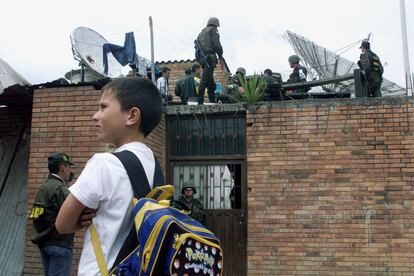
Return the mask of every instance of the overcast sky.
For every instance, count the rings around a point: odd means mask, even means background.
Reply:
[[[331,0],[261,1],[226,1],[222,0],[196,1],[107,1],[84,0],[60,1],[43,0],[35,1],[14,0],[2,3],[0,21],[0,58],[8,63],[32,84],[50,81],[63,76],[67,72],[78,67],[78,63],[73,59],[70,40],[70,35],[76,27],[85,26],[95,30],[113,44],[123,45],[125,32],[134,31],[138,54],[150,59],[150,41],[148,17],[153,16],[155,43],[155,61],[194,59],[194,50],[193,41],[211,16],[219,17],[221,26],[219,30],[224,51],[224,56],[232,72],[239,66],[246,67],[248,75],[269,68],[286,76],[291,72],[287,60],[288,56],[294,53],[289,43],[283,36],[286,29],[299,34],[330,50],[334,51],[366,37],[371,33],[371,47],[386,65],[384,76],[404,86],[404,66],[402,52],[399,0]],[[407,0],[406,9],[411,71],[414,67],[414,1]],[[345,58],[356,62],[359,58],[360,51],[357,46],[342,54]]]

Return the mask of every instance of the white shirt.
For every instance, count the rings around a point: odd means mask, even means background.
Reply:
[[[162,76],[163,77],[158,78],[157,81],[157,85],[156,85],[158,89],[161,93],[163,95],[168,95],[169,90],[168,86],[168,82],[166,78]]]
[[[76,182],[69,188],[74,197],[87,207],[95,209],[99,208],[93,221],[93,223],[97,230],[108,270],[111,268],[133,223],[132,204],[133,192],[129,178],[124,167],[118,158],[110,153],[97,153],[87,163],[84,169]],[[123,145],[115,151],[131,150],[140,160],[144,168],[149,183],[152,189],[155,168],[155,164],[153,152],[143,143],[134,142]],[[84,243],[78,270],[78,275],[99,275],[99,270],[91,241],[90,230],[85,231]]]
[[[58,174],[51,173],[51,175],[55,177],[56,178],[57,178],[63,182],[66,183]]]

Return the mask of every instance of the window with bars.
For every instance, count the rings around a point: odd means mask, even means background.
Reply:
[[[223,117],[216,117],[207,118],[207,116],[198,116],[191,117],[171,117],[168,121],[168,137],[169,153],[170,157],[187,156],[206,156],[241,155],[245,153],[245,120],[244,116],[237,116],[231,115]]]

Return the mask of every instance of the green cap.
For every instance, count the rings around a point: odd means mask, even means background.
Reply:
[[[66,163],[70,165],[74,165],[74,163],[72,163],[71,159],[66,153],[62,152],[56,152],[58,153],[54,153],[48,157],[48,162],[51,163]]]

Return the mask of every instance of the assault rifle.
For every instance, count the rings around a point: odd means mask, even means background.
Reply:
[[[207,56],[199,41],[197,39],[194,41],[195,47],[195,56],[197,60],[197,61],[201,61],[200,60],[204,62],[209,69],[210,67],[210,65],[208,63]]]

